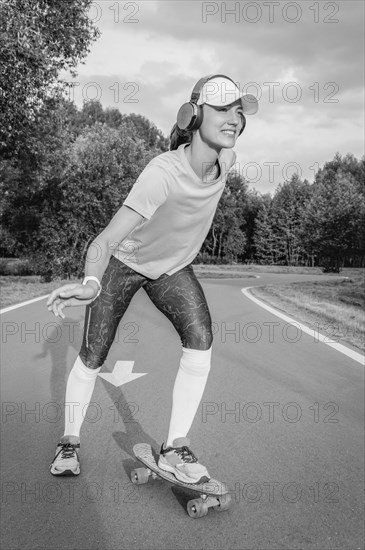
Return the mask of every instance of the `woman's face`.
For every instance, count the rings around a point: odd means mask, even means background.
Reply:
[[[203,121],[199,129],[200,134],[203,141],[215,149],[230,148],[234,146],[237,138],[243,126],[243,111],[241,101],[237,101],[224,107],[216,107],[205,104],[203,106]]]

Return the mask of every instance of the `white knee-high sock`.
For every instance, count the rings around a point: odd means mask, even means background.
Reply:
[[[207,350],[197,350],[182,347],[183,353],[173,389],[172,404],[172,409],[168,436],[166,446],[171,446],[174,439],[186,436],[192,424],[203,394],[206,384],[211,364],[211,357],[212,347]]]
[[[81,426],[87,411],[87,405],[90,401],[94,388],[97,376],[101,368],[93,369],[86,367],[79,356],[78,356],[73,367],[70,372],[68,379],[66,388],[65,407],[65,429],[63,439],[64,442],[66,436],[75,436],[79,437]]]

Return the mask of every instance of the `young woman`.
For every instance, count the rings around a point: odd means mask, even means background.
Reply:
[[[64,307],[87,304],[82,347],[67,381],[65,402],[77,403],[72,420],[66,416],[64,435],[60,438],[50,470],[53,475],[76,475],[81,472],[77,450],[80,446],[80,431],[83,420],[83,409],[90,402],[97,376],[113,342],[118,325],[137,290],[143,287],[152,302],[172,322],[180,337],[182,345],[182,354],[173,390],[172,410],[166,443],[161,445],[159,465],[162,469],[172,472],[179,480],[194,483],[210,479],[209,473],[192,452],[187,436],[203,394],[211,364],[212,340],[211,317],[203,290],[195,275],[191,264],[201,248],[209,230],[226,181],[227,173],[235,161],[234,146],[246,123],[245,115],[257,112],[257,100],[252,96],[242,94],[234,82],[224,75],[213,75],[202,79],[195,85],[190,100],[181,107],[170,136],[170,150],[154,158],[141,173],[121,208],[89,247],[85,268],[85,277],[82,284],[68,284],[52,292],[47,302],[48,310],[64,319]]]

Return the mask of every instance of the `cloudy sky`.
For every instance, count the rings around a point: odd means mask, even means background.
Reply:
[[[80,65],[73,93],[76,104],[81,107],[84,100],[99,99],[104,107],[114,107],[125,113],[136,112],[148,118],[167,135],[176,119],[176,114],[181,104],[189,99],[192,88],[200,77],[213,73],[222,73],[231,77],[241,88],[257,97],[260,103],[259,113],[248,117],[246,129],[236,143],[237,167],[250,183],[250,187],[262,192],[273,192],[279,183],[291,177],[295,170],[312,183],[315,171],[338,152],[343,155],[351,151],[359,159],[364,153],[364,2],[348,0],[335,2],[303,0],[297,2],[275,1],[239,1],[161,0],[133,1],[99,0],[92,3],[90,16],[101,31],[101,36],[93,45],[85,63]]]

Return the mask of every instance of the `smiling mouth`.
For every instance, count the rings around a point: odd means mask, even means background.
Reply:
[[[236,131],[232,130],[223,130],[222,133],[224,133],[226,135],[234,137],[236,135]]]

